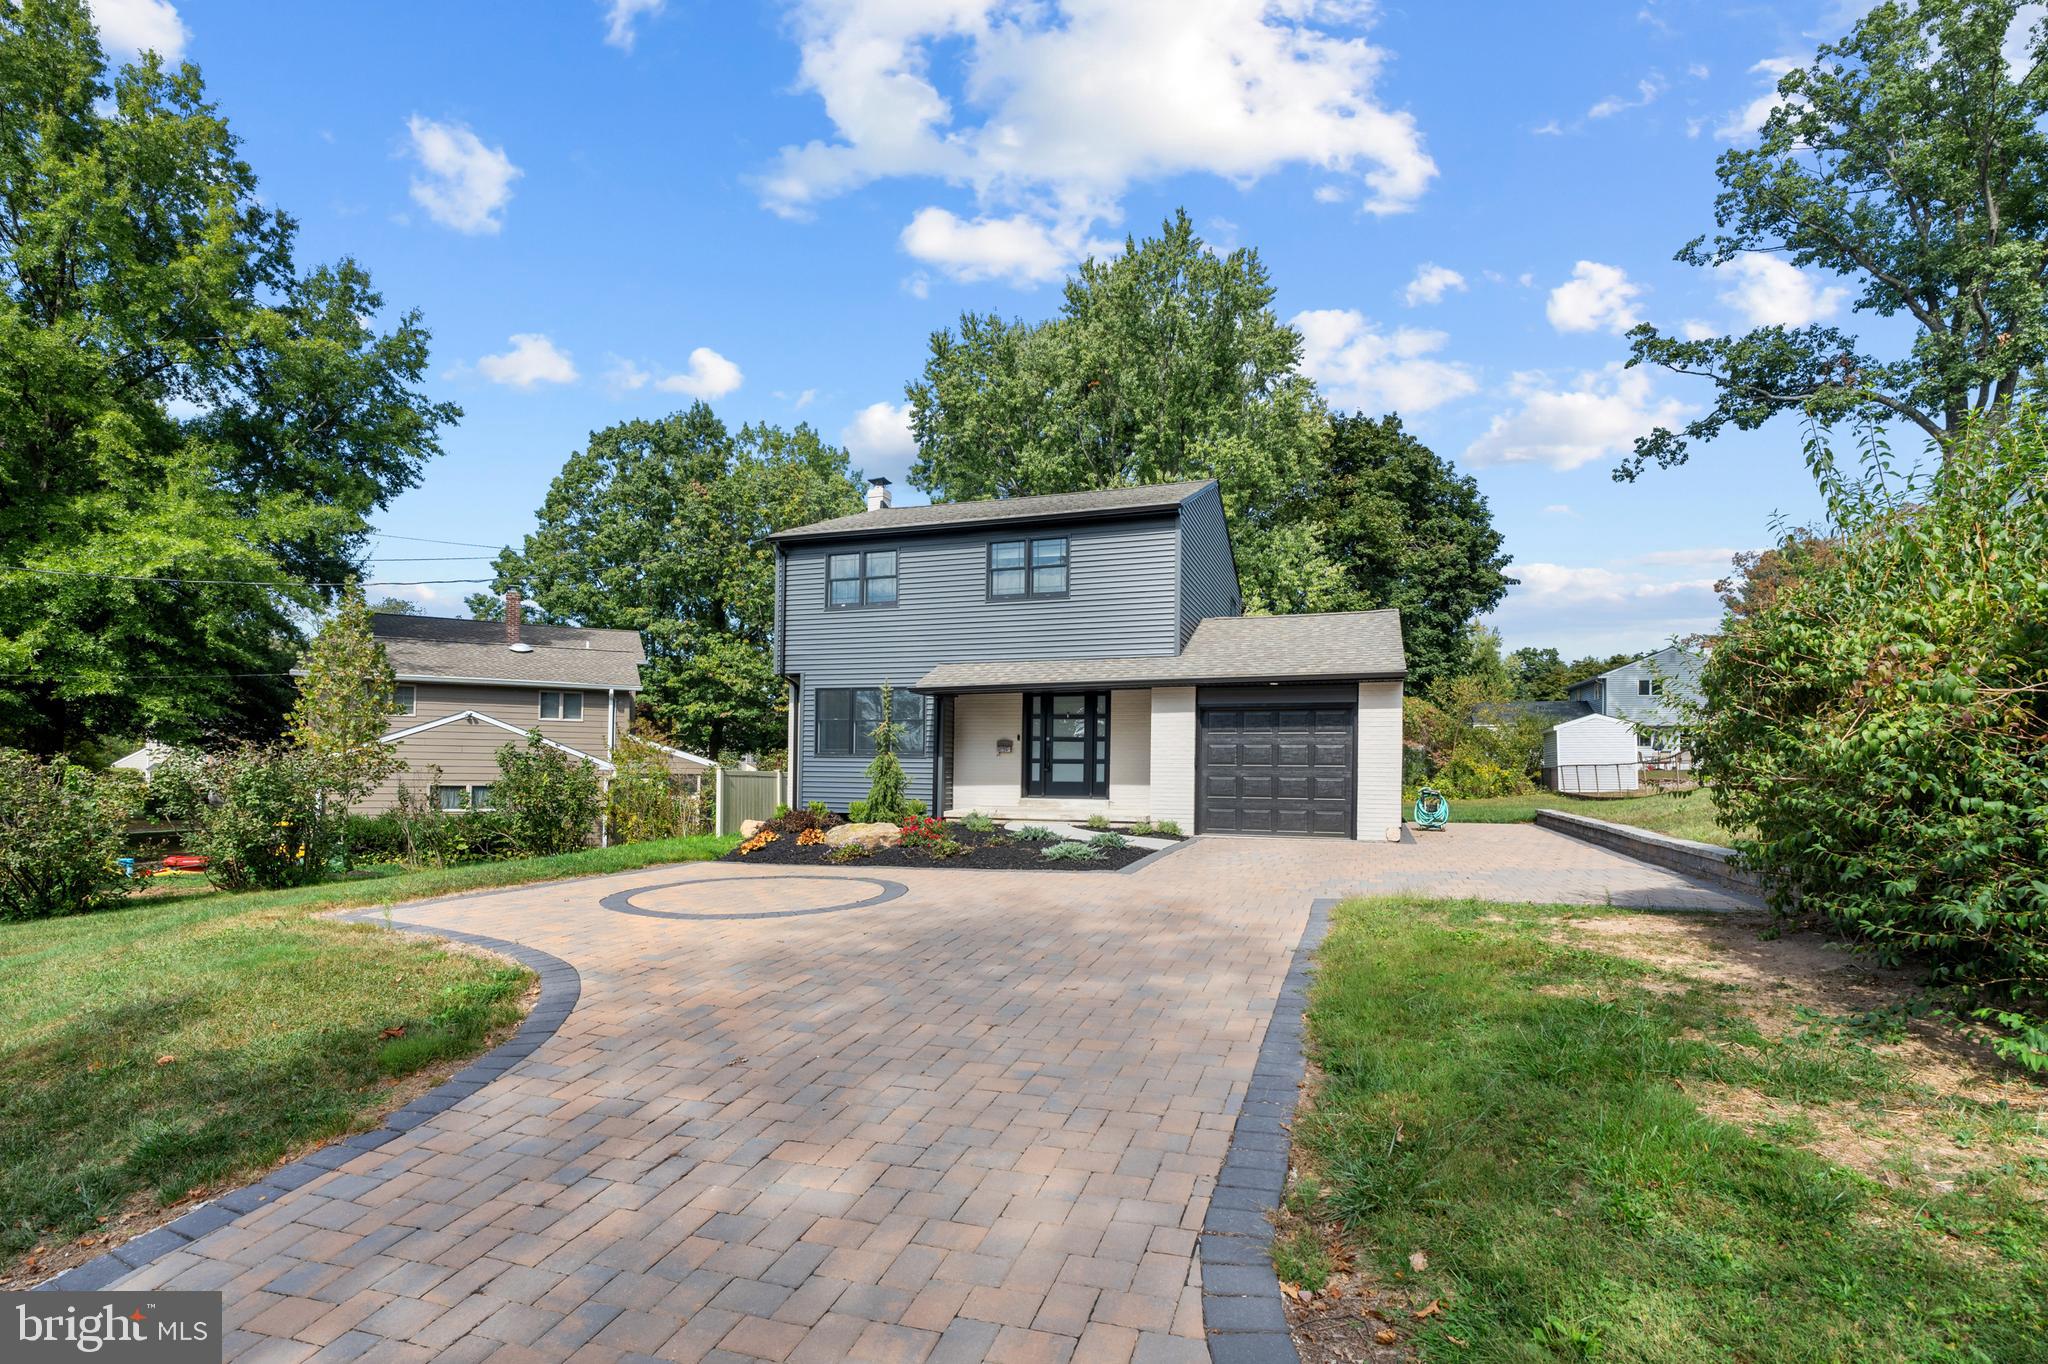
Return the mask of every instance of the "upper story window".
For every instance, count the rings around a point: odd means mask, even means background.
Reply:
[[[416,687],[410,684],[398,684],[393,689],[392,714],[410,716],[416,714]]]
[[[544,690],[539,693],[539,716],[540,720],[581,721],[583,717],[583,693],[575,691],[552,691]]]
[[[1661,679],[1641,678],[1638,682],[1638,695],[1646,697],[1662,695],[1663,690],[1663,683]]]
[[[991,600],[1065,597],[1068,591],[1068,541],[1065,536],[991,542],[988,557],[988,595]]]
[[[897,551],[870,551],[863,553],[836,553],[828,556],[828,608],[840,608],[863,606],[894,605],[898,598]]]

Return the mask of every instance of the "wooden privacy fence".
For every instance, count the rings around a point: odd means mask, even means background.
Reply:
[[[765,820],[774,816],[777,807],[791,803],[787,770],[763,771],[731,771],[721,766],[716,770],[714,792],[716,831],[722,835],[737,834],[745,820]]]

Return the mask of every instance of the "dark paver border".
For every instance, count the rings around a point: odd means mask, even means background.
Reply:
[[[648,886],[634,887],[605,896],[599,902],[600,908],[616,913],[689,922],[710,922],[788,918],[849,911],[891,901],[908,893],[908,887],[898,882],[876,877],[775,872],[756,877],[715,876],[690,878]],[[747,884],[759,880],[817,880],[839,884],[862,883],[879,887],[877,893],[862,899],[821,907],[745,913],[694,913],[648,909],[634,904],[635,897],[657,891],[698,884]]]
[[[1211,1360],[1218,1364],[1298,1364],[1271,1258],[1274,1213],[1280,1206],[1289,1167],[1292,1122],[1305,1069],[1304,1031],[1311,962],[1328,931],[1335,898],[1313,900],[1303,932],[1281,986],[1208,1208],[1199,1240],[1204,1331]]]
[[[1166,847],[1152,851],[1146,856],[1117,869],[1115,874],[1129,875],[1146,868],[1196,842],[1199,835],[1189,835],[1175,841]]]
[[[479,934],[399,921],[384,921],[379,913],[361,911],[335,917],[472,945],[516,961],[539,975],[540,997],[512,1037],[476,1059],[451,1078],[386,1116],[379,1128],[343,1137],[267,1173],[260,1181],[233,1190],[96,1257],[33,1286],[37,1290],[90,1291],[100,1289],[218,1229],[370,1151],[463,1101],[503,1075],[553,1036],[577,1004],[581,990],[580,972],[567,961],[535,948]]]

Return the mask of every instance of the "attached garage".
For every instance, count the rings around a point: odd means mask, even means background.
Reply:
[[[1197,805],[1194,831],[1201,833],[1272,834],[1352,838],[1357,828],[1357,688],[1203,688],[1198,691]]]

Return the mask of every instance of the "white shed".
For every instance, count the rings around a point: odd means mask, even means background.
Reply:
[[[1543,765],[1549,789],[1560,792],[1604,792],[1636,790],[1639,786],[1640,766],[1636,730],[1629,722],[1595,713],[1556,725],[1544,735]]]

